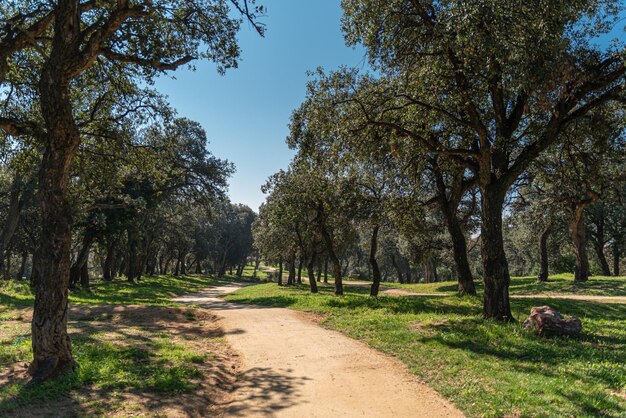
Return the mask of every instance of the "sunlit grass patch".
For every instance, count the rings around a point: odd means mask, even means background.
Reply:
[[[319,295],[310,294],[307,286],[279,287],[272,283],[242,288],[227,297],[229,301],[290,308],[320,314],[323,325],[366,342],[376,348],[400,359],[418,376],[453,402],[469,416],[598,416],[623,417],[626,404],[626,305],[564,300],[530,299],[513,299],[512,304],[513,313],[519,322],[514,324],[501,324],[481,318],[481,298],[452,296],[446,297],[430,296],[369,298],[362,288],[347,287],[347,294],[342,297],[332,296],[332,288],[322,288]],[[583,334],[576,338],[542,338],[523,329],[521,323],[532,306],[549,304],[566,315],[577,315],[583,320]]]

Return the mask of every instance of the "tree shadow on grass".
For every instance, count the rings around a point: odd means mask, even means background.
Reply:
[[[66,402],[79,396],[96,397],[106,406],[110,392],[118,392],[148,409],[181,406],[181,401],[176,399],[183,394],[188,401],[182,403],[183,408],[193,407],[194,401],[199,409],[188,416],[200,416],[210,402],[206,393],[198,395],[198,385],[203,375],[208,375],[216,384],[234,379],[234,371],[230,366],[232,361],[225,357],[226,361],[216,358],[212,350],[220,345],[216,341],[225,334],[218,323],[218,317],[208,311],[184,308],[168,308],[149,306],[112,307],[96,306],[88,307],[72,306],[70,314],[70,330],[74,354],[79,366],[76,371],[34,388],[28,388],[25,384],[28,377],[23,368],[18,368],[13,379],[5,389],[12,385],[9,392],[0,392],[0,417],[4,414],[18,415],[23,412],[26,416],[49,413],[44,404],[52,402],[62,408],[61,416],[74,416],[76,402]],[[202,404],[194,398],[204,398]]]

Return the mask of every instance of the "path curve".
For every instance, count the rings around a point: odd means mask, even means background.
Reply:
[[[209,289],[195,294],[178,297],[173,301],[198,305],[212,310],[222,317],[227,341],[243,356],[244,370],[232,401],[226,407],[226,417],[292,417],[296,418],[319,417],[463,417],[462,413],[430,387],[417,381],[402,363],[340,333],[324,329],[306,318],[304,314],[287,309],[242,305],[222,301],[219,297],[239,289],[243,285],[231,284]]]

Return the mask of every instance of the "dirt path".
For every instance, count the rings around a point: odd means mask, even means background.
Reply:
[[[421,383],[399,362],[339,333],[321,328],[302,314],[288,309],[251,306],[230,303],[217,298],[241,287],[233,284],[178,298],[174,301],[194,304],[210,309],[222,317],[227,340],[243,357],[244,370],[232,401],[227,406],[226,416],[234,417],[463,417],[462,413],[432,389]]]
[[[608,303],[626,304],[626,296],[611,296],[589,295],[561,294],[539,293],[541,294],[523,295],[510,295],[510,298],[515,299],[556,299],[575,300]],[[404,289],[382,286],[380,288],[381,295],[394,296],[412,296],[435,297],[448,297],[454,295],[450,293],[422,293]],[[363,287],[370,287],[372,283],[366,282],[357,282],[352,281],[348,282],[344,282],[344,286]]]

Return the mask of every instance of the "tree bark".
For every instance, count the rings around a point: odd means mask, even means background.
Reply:
[[[317,259],[317,276],[316,278],[318,283],[321,282],[322,270],[322,262],[321,257],[318,256]]]
[[[49,56],[44,64],[39,84],[41,110],[47,131],[44,153],[40,171],[39,191],[42,213],[42,230],[39,254],[39,274],[36,284],[32,329],[33,360],[29,368],[33,382],[41,382],[73,369],[75,364],[72,354],[70,339],[67,332],[68,295],[71,246],[71,208],[68,198],[68,187],[70,167],[80,142],[80,135],[75,125],[70,95],[70,77],[66,76],[67,60],[76,50],[80,31],[78,1],[60,0],[55,19],[55,32]]]
[[[334,278],[335,288],[334,295],[343,295],[342,270],[341,263],[334,250],[333,242],[332,238],[330,234],[327,230],[325,226],[321,226],[321,232],[322,236],[326,244],[327,253],[332,266]],[[327,278],[325,273],[325,282],[327,282]]]
[[[506,188],[495,182],[481,187],[481,247],[485,292],[484,290],[483,317],[509,322],[514,321],[511,311],[509,296],[510,277],[502,233],[502,212]]]
[[[91,233],[85,232],[82,245],[76,260],[71,267],[70,272],[70,287],[73,288],[77,286],[81,280],[81,273],[84,265],[88,262],[89,252],[94,238]]]
[[[604,245],[599,243],[595,243],[595,248],[599,263],[603,276],[610,276],[611,274],[608,262],[605,256],[604,251]]]
[[[394,254],[392,253],[390,258],[393,266],[396,270],[398,277],[398,282],[402,284],[403,284],[405,280],[401,269]]]
[[[603,204],[600,205],[590,218],[591,223],[595,226],[595,231],[592,231],[591,236],[594,246],[594,247],[603,276],[610,276],[611,274],[608,262],[604,253],[604,246],[606,242],[605,237],[605,209]]]
[[[434,173],[439,194],[438,200],[441,212],[443,213],[446,227],[451,239],[459,294],[464,295],[476,295],[476,290],[474,281],[467,255],[467,244],[461,223],[457,217],[457,213],[459,205],[464,193],[463,186],[463,173],[457,174],[454,178],[449,199],[448,197],[445,182],[442,174],[435,162],[434,165]]]
[[[89,250],[88,252],[85,263],[83,263],[80,273],[80,285],[82,289],[89,289],[90,284],[89,275]]]
[[[105,259],[103,265],[103,279],[109,282],[113,280],[113,264],[115,256],[115,247],[116,243],[114,240],[110,240],[107,244],[106,253]]]
[[[23,205],[22,192],[22,177],[18,174],[16,174],[12,182],[9,200],[9,206],[6,219],[2,228],[0,231],[0,273],[4,268],[4,262],[9,244],[17,228]]]
[[[552,224],[543,229],[540,235],[539,245],[540,261],[540,271],[538,277],[538,281],[543,282],[547,282],[549,274],[548,251],[547,241],[552,229]]]
[[[297,279],[297,283],[299,284],[302,284],[302,276],[303,260],[303,256],[301,255],[298,261]]]
[[[315,261],[316,257],[314,253],[310,258],[307,267],[308,276],[310,287],[311,293],[318,293],[318,289],[315,274]]]
[[[457,277],[458,288],[459,293],[463,295],[476,295],[476,290],[473,277],[467,256],[467,247],[466,240],[459,222],[455,215],[454,220],[450,223],[448,223],[448,231],[451,237],[453,246],[453,256],[455,263],[455,269]]]
[[[589,263],[586,245],[586,227],[584,221],[584,215],[585,205],[581,204],[577,204],[573,209],[570,215],[569,226],[570,236],[576,261],[574,276],[574,281],[587,281],[589,277]]]
[[[619,244],[617,239],[615,239],[612,245],[613,255],[613,270],[614,276],[618,277],[620,274],[620,251]]]
[[[289,263],[289,273],[287,283],[288,287],[289,285],[293,285],[295,284],[296,276],[296,272],[295,263],[296,257],[295,252],[290,253]]]
[[[26,266],[28,261],[29,253],[27,252],[23,252],[22,254],[20,266],[19,270],[16,276],[17,281],[18,280],[22,280],[24,278],[26,270]]]
[[[427,283],[432,283],[436,282],[438,278],[437,275],[436,266],[433,258],[429,257],[424,261],[423,265],[424,277],[424,281]]]
[[[141,264],[139,258],[139,244],[138,233],[132,228],[128,230],[128,240],[127,269],[126,274],[128,282],[134,283],[136,278],[140,277]]]
[[[277,280],[279,286],[282,286],[283,282],[282,280],[283,272],[283,261],[282,257],[280,257],[279,262],[279,268]]]
[[[323,282],[327,284],[328,282],[328,261],[329,263],[328,257],[325,257],[324,266],[324,278]]]
[[[370,241],[370,249],[369,260],[372,270],[372,283],[370,291],[370,297],[377,297],[379,292],[381,279],[381,275],[378,263],[376,257],[377,253],[378,241],[379,226],[375,225],[373,229]]]

